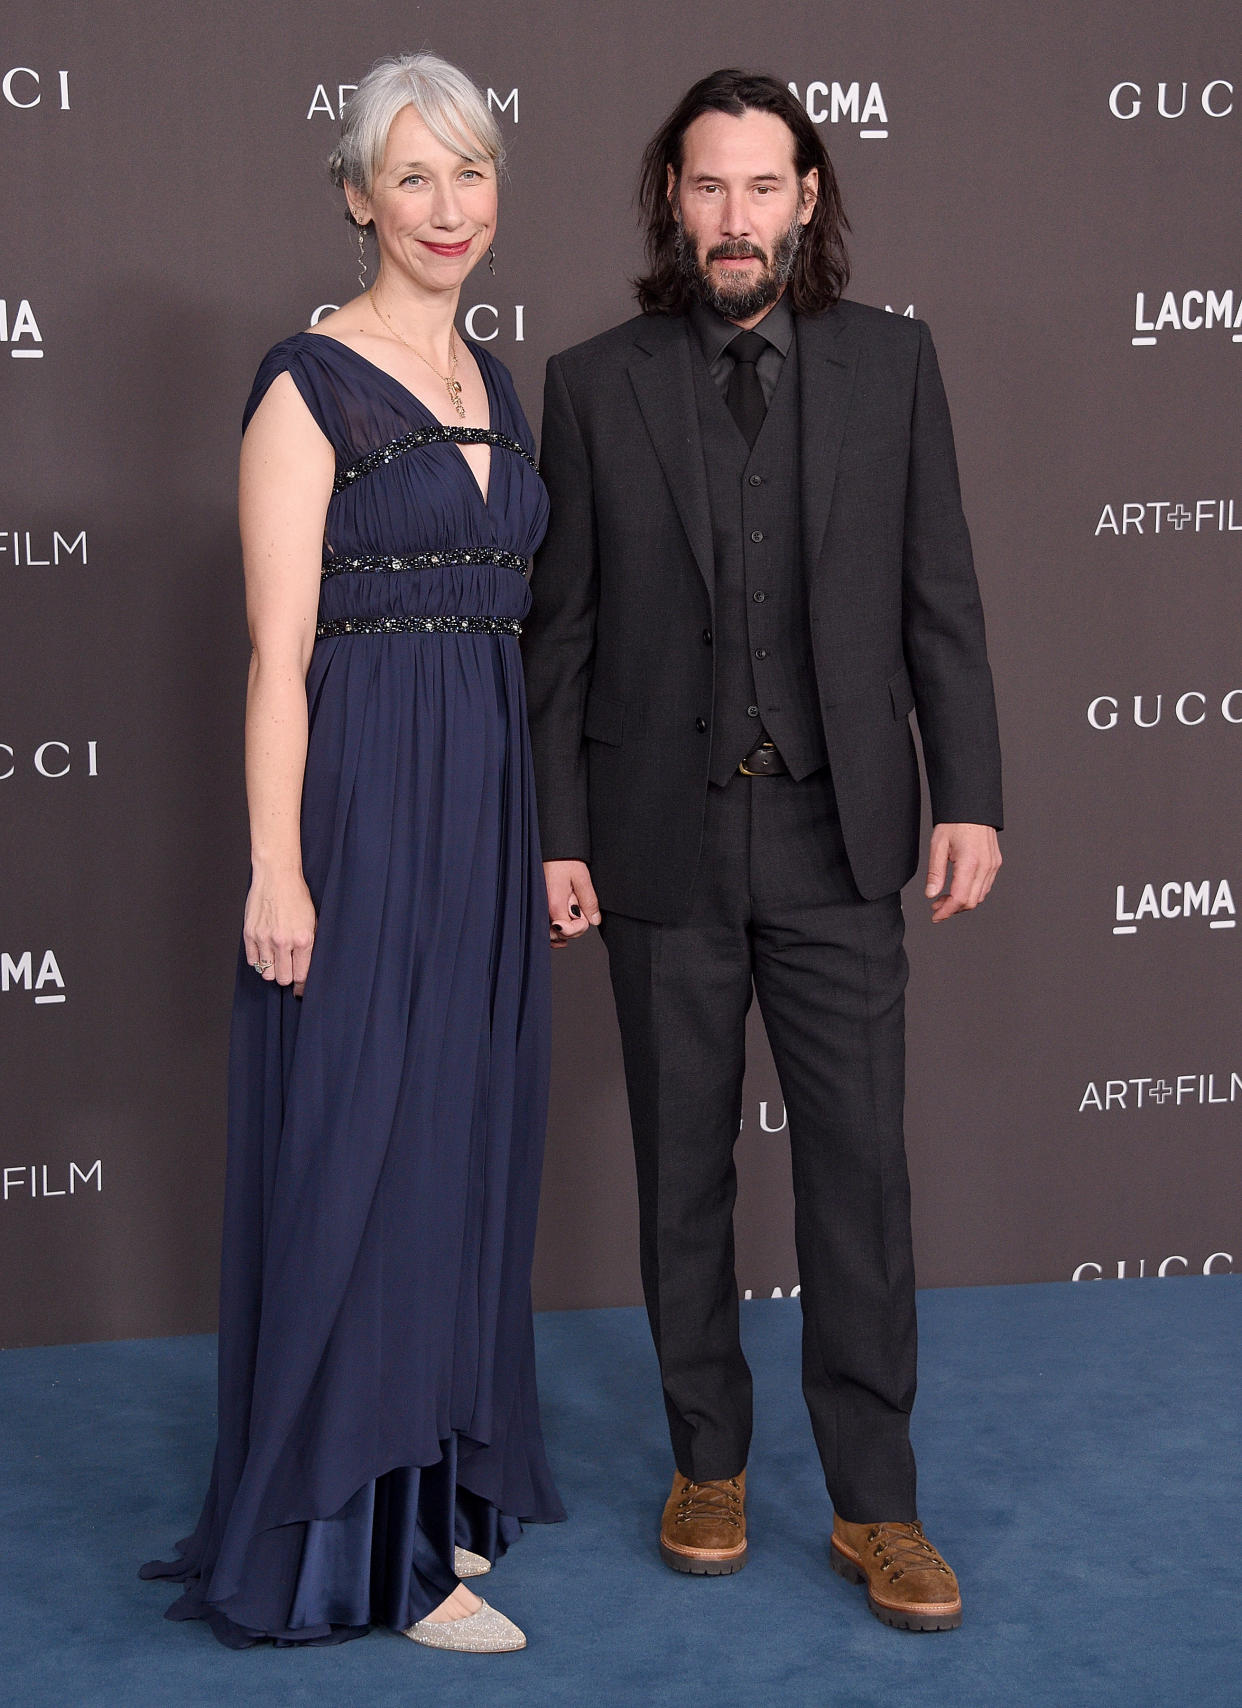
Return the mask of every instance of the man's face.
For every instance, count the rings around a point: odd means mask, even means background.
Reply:
[[[704,302],[737,324],[755,323],[782,294],[791,272],[802,230],[812,216],[818,191],[818,174],[814,169],[801,181],[796,172],[793,135],[782,119],[771,113],[749,109],[739,116],[709,111],[695,120],[684,133],[681,177],[669,170],[668,196],[679,221],[678,248],[680,263]]]

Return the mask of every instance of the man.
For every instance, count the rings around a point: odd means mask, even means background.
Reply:
[[[659,1539],[670,1567],[703,1576],[735,1572],[746,1561],[745,1470],[751,1430],[751,1379],[739,1345],[732,1225],[747,1008],[757,993],[788,1111],[804,1336],[803,1385],[834,1511],[831,1560],[885,1623],[914,1631],[953,1628],[962,1618],[956,1577],[919,1526],[908,1424],[915,1388],[915,1305],[902,1117],[905,961],[899,891],[918,867],[919,781],[909,713],[918,714],[934,821],[925,891],[937,922],[979,905],[999,868],[1000,776],[992,685],[945,398],[926,326],[839,299],[848,274],[839,189],[818,132],[777,80],[722,70],[692,88],[648,148],[642,181],[651,271],[638,285],[641,316],[549,362],[541,458],[553,519],[535,570],[525,653],[553,942],[603,924],[623,1045],[639,1185],[642,1281],[661,1370],[676,1469]]]

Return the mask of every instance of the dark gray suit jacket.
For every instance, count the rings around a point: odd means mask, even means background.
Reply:
[[[686,910],[698,861],[707,784],[713,687],[713,555],[707,484],[690,363],[702,359],[683,316],[637,318],[549,360],[540,465],[551,499],[551,522],[532,574],[533,607],[523,641],[544,859],[587,860],[603,909],[670,924]],[[919,782],[909,714],[917,710],[934,821],[1002,824],[999,749],[982,614],[959,489],[950,419],[931,339],[925,324],[844,300],[822,316],[798,317],[803,547],[818,695],[845,845],[858,889],[868,899],[894,892],[919,865]]]

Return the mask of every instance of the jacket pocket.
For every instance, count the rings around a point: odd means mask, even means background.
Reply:
[[[888,680],[888,686],[894,719],[906,719],[914,709],[914,695],[907,668],[904,666]]]
[[[614,746],[621,746],[625,719],[625,707],[624,703],[592,691],[588,695],[585,708],[583,731],[585,738]]]
[[[895,444],[890,440],[883,440],[875,443],[854,446],[843,445],[837,465],[838,473],[847,472],[852,476],[898,463],[909,466],[909,445]]]

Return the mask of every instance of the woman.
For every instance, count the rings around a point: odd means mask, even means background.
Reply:
[[[245,415],[239,510],[252,644],[245,740],[253,862],[235,999],[230,1068],[230,1137],[221,1300],[219,1448],[204,1512],[180,1562],[143,1569],[187,1584],[170,1618],[206,1618],[227,1645],[342,1642],[381,1621],[430,1646],[493,1652],[525,1646],[523,1634],[458,1580],[487,1570],[527,1521],[564,1517],[544,1458],[535,1388],[529,1282],[546,1103],[547,950],[517,634],[529,601],[524,569],[546,526],[546,495],[533,465],[531,436],[505,368],[453,329],[461,284],[493,244],[501,138],[482,96],[462,73],[428,53],[380,61],[350,100],[333,166],[364,256],[373,232],[379,270],[369,290],[264,358]]]

